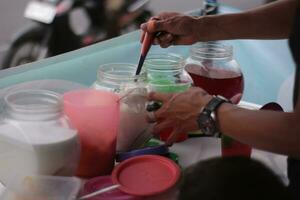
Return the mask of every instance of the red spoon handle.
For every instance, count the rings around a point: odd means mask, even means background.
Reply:
[[[153,35],[155,34],[150,33],[146,32],[148,33],[145,33],[145,37],[143,42],[141,50],[141,54],[142,56],[146,56],[149,50],[150,49],[153,42],[155,36]]]

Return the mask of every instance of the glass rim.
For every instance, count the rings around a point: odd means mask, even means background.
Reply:
[[[148,70],[163,70],[167,71],[167,70],[171,71],[178,70],[182,69],[185,63],[185,61],[184,57],[178,54],[172,53],[150,53],[145,60],[145,66],[147,69]],[[155,60],[160,60],[158,59],[163,59],[171,62],[167,63],[161,63],[157,64],[151,63],[151,61],[153,62]],[[163,68],[166,66],[171,66],[174,68]],[[157,66],[159,65],[160,67]]]
[[[137,65],[132,63],[105,63],[107,64],[100,65],[98,69],[98,73],[97,74],[99,80],[101,75],[102,76],[103,76],[110,79],[117,79],[130,80],[134,80],[138,78],[143,77],[143,73],[142,73],[139,75],[135,75],[135,72],[137,68]],[[126,68],[131,70],[130,71],[126,70],[120,70],[120,72],[124,72],[124,75],[116,74],[111,73],[114,72],[118,72],[113,70],[114,69],[113,66],[118,67],[120,67],[120,69],[126,69],[123,67],[128,67]],[[105,68],[106,68],[107,66],[108,70],[101,70]]]
[[[175,87],[180,86],[191,85],[192,87],[192,83],[188,82],[175,83],[175,84],[170,83],[166,84],[154,83],[149,82],[148,84],[151,88],[151,86],[168,87]]]
[[[229,44],[225,43],[217,42],[200,42],[198,43],[197,43],[190,48],[191,55],[194,57],[202,59],[225,59],[232,58],[233,54],[233,46]],[[212,50],[213,51],[208,51],[208,50]]]
[[[60,112],[62,108],[62,100],[61,97],[63,96],[55,92],[49,90],[35,89],[28,89],[26,90],[19,90],[8,93],[4,98],[5,103],[7,108],[12,111],[15,112],[37,113],[43,113],[47,112],[54,113]],[[43,102],[48,103],[44,105],[42,105],[35,104],[29,105],[21,104],[14,101],[16,100],[19,95],[21,99],[23,97],[27,97],[24,95],[30,95],[30,98],[38,98],[31,95],[38,95],[42,98]]]

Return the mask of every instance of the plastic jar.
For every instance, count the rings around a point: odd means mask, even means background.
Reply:
[[[16,91],[5,96],[4,99],[4,110],[2,113],[2,120],[0,123],[0,155],[4,162],[1,164],[0,173],[1,182],[8,186],[13,188],[22,182],[23,178],[29,175],[52,175],[69,176],[74,175],[78,164],[80,149],[79,141],[77,131],[71,127],[69,121],[63,113],[63,108],[61,98],[57,93],[45,90],[25,90],[21,91]]]
[[[137,66],[133,64],[123,63],[111,63],[109,64],[105,64],[99,67],[97,80],[92,87],[98,90],[106,90],[111,91],[120,95],[120,124],[119,131],[117,137],[117,151],[127,151],[136,148],[143,143],[144,139],[150,138],[147,135],[151,134],[150,137],[152,136],[149,123],[146,120],[147,85],[146,82],[146,74],[142,72],[140,75],[136,76],[135,74]]]
[[[212,95],[221,95],[229,99],[238,94],[243,94],[244,84],[243,75],[239,65],[236,61],[233,56],[233,47],[229,45],[219,42],[204,42],[202,43],[198,43],[192,46],[190,50],[190,56],[186,59],[185,69],[191,76],[194,82],[194,86],[200,87],[202,88]]]
[[[184,66],[185,62],[184,58],[179,55],[168,53],[164,53],[160,54],[152,54],[148,55],[144,65],[145,69],[146,69],[148,86],[151,91],[166,93],[171,93],[182,92],[186,90],[191,86],[193,82],[191,78],[188,73],[184,70]],[[164,141],[168,139],[173,129],[172,128],[164,130],[160,134],[160,139]],[[187,139],[187,134],[182,133],[179,137],[177,141],[182,141]]]

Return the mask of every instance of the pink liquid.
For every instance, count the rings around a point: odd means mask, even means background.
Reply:
[[[72,124],[78,131],[81,144],[81,152],[79,164],[76,175],[82,177],[92,177],[110,174],[114,166],[114,162],[116,147],[116,140],[119,123],[119,103],[116,101],[119,99],[118,95],[108,92],[86,89],[81,90],[76,90],[64,94],[64,112],[69,118]]]
[[[209,94],[214,95],[220,95],[225,97],[229,99],[235,95],[241,93],[243,93],[244,85],[243,77],[241,73],[234,72],[224,69],[213,68],[213,67],[209,68],[209,70],[205,70],[205,69],[195,65],[189,65],[185,68],[188,73],[189,73],[193,80],[195,86],[200,87],[207,91]]]
[[[212,95],[220,95],[230,99],[234,96],[238,94],[242,94],[244,87],[244,82],[243,78],[242,73],[234,72],[229,70],[210,67],[206,69],[195,65],[187,65],[185,69],[189,73],[193,80],[195,86],[200,87],[205,90]],[[242,156],[251,157],[251,147],[248,145],[239,142],[232,139],[225,135],[222,139],[222,156]],[[224,145],[224,137],[226,137],[227,145]]]

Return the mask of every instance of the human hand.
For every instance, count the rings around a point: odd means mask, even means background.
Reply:
[[[157,123],[154,128],[154,133],[157,134],[166,129],[170,128],[174,129],[167,141],[167,144],[171,144],[176,140],[180,133],[184,133],[196,130],[198,130],[197,118],[200,111],[202,107],[206,105],[212,97],[212,96],[202,89],[194,87],[184,92],[171,94],[166,94],[151,92],[148,96],[148,100],[153,101],[158,101],[162,102],[162,107],[153,113],[154,118]],[[154,119],[149,119],[150,121]]]
[[[141,38],[141,42],[143,42],[144,36],[146,32],[153,33],[161,32],[162,34],[154,38],[154,44],[158,44],[164,48],[168,47],[171,45],[189,45],[199,41],[198,36],[198,18],[196,17],[185,15],[178,13],[170,12],[166,12],[160,14],[157,16],[151,18],[148,22],[141,25],[141,28],[143,32]]]

